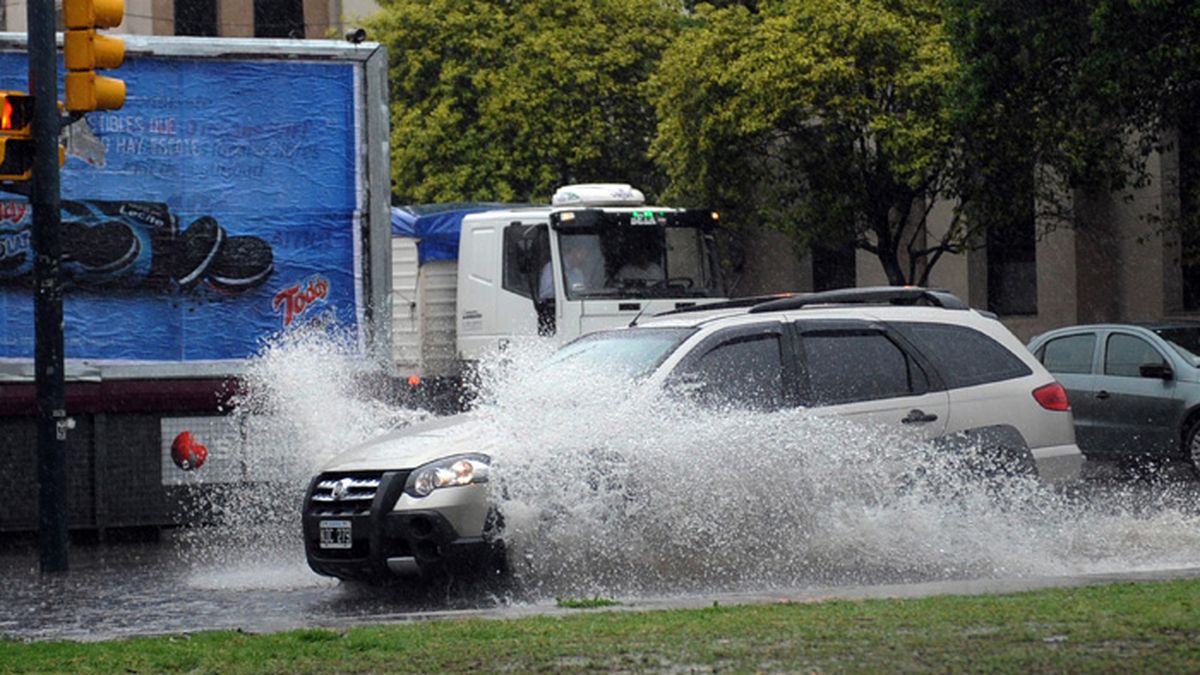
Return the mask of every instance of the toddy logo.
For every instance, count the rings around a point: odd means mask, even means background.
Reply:
[[[19,223],[24,217],[28,210],[28,205],[26,202],[4,201],[0,201],[0,221],[9,221],[15,223]]]
[[[276,293],[273,300],[273,308],[276,312],[283,310],[283,327],[287,328],[307,310],[319,301],[327,299],[329,287],[329,282],[324,276],[312,276],[304,282],[295,284]]]

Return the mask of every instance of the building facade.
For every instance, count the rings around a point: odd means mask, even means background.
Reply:
[[[1149,184],[1120,194],[1073,197],[1074,225],[1051,228],[1035,219],[1033,205],[1022,211],[1028,215],[1003,234],[991,234],[974,250],[958,256],[944,256],[931,271],[930,286],[946,288],[978,307],[994,311],[1019,338],[1026,340],[1049,329],[1073,324],[1112,321],[1144,321],[1168,318],[1200,318],[1200,260],[1185,247],[1177,224],[1181,214],[1191,212],[1188,188],[1200,173],[1187,137],[1182,135],[1169,141],[1162,152],[1149,157]],[[888,284],[878,259],[865,251],[796,252],[784,235],[766,231],[753,236],[747,245],[745,273],[736,293],[744,295],[784,290],[811,291],[850,285],[867,286]],[[940,219],[935,208],[932,230],[949,219],[945,212]]]

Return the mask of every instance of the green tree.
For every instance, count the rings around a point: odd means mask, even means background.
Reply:
[[[472,200],[544,201],[557,186],[570,182],[605,181],[630,182],[653,194],[665,182],[646,154],[654,129],[654,113],[644,88],[662,53],[680,27],[680,4],[656,0],[557,0],[553,2],[514,2],[510,0],[384,0],[367,30],[389,50],[393,195],[408,203]]]
[[[667,51],[653,84],[660,127],[651,152],[669,177],[671,195],[717,205],[741,222],[755,220],[791,233],[802,247],[817,242],[830,246],[852,244],[877,256],[891,284],[926,283],[931,269],[943,253],[962,251],[970,236],[956,210],[951,226],[936,236],[930,229],[929,211],[939,199],[955,199],[956,139],[946,95],[958,68],[942,28],[940,4],[932,0],[781,0],[758,3],[757,12],[741,6],[697,8],[690,27]]]
[[[1190,0],[1045,0],[1019,3],[1008,0],[946,0],[946,22],[962,71],[954,90],[958,119],[963,132],[964,182],[973,188],[972,217],[985,223],[1002,222],[1014,202],[1035,200],[1043,227],[1083,226],[1071,207],[1075,195],[1105,195],[1145,184],[1150,177],[1146,161],[1154,150],[1164,149],[1169,133],[1199,112],[1200,88],[1200,5]]]

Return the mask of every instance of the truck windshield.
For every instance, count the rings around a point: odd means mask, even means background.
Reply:
[[[724,297],[724,289],[718,272],[717,259],[712,237],[696,226],[630,225],[557,230],[563,265],[564,284],[569,299],[608,298],[637,298]]]
[[[547,362],[547,367],[554,369],[565,368],[593,370],[636,378],[652,371],[680,344],[695,331],[691,328],[639,328],[601,331],[583,336],[561,347]]]

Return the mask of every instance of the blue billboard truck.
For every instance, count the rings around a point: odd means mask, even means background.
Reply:
[[[324,41],[122,36],[128,50],[124,64],[112,74],[126,81],[128,94],[122,109],[87,114],[63,133],[67,156],[61,174],[66,402],[74,426],[67,438],[70,528],[92,531],[177,524],[179,495],[198,484],[251,480],[243,463],[227,460],[240,439],[225,413],[226,400],[248,363],[272,336],[307,325],[337,325],[365,355],[388,348],[390,264],[389,164],[385,50],[377,44]],[[0,533],[32,531],[38,528],[31,213],[26,197],[4,190],[0,194],[0,482]],[[0,90],[29,91],[25,34],[0,34]]]

